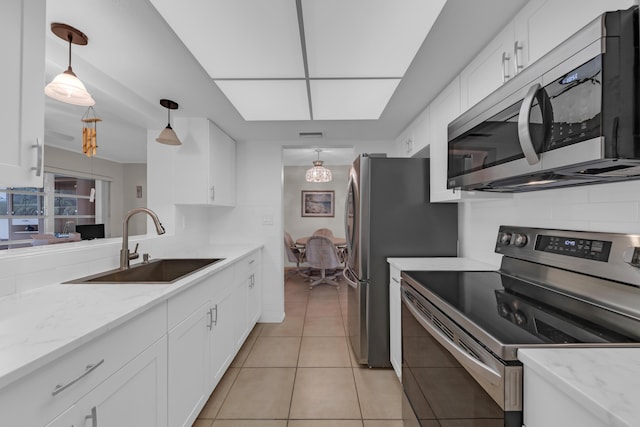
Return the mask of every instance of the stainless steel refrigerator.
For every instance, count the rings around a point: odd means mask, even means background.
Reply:
[[[458,247],[457,216],[457,205],[453,203],[429,203],[429,158],[391,158],[378,154],[363,154],[354,160],[350,173],[345,214],[345,222],[348,257],[344,274],[348,284],[348,326],[351,345],[359,363],[374,367],[390,367],[389,344],[389,272],[388,257],[433,257],[456,256]]]

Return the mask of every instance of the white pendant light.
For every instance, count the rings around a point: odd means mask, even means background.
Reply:
[[[170,111],[178,108],[178,104],[171,100],[165,99],[161,99],[160,103],[163,107],[167,108],[168,114],[168,123],[165,129],[163,129],[159,136],[156,139],[156,141],[164,144],[171,145],[180,145],[182,144],[175,132],[172,128],[170,124]]]
[[[71,65],[71,44],[85,45],[89,42],[87,36],[75,28],[65,24],[59,23],[51,23],[51,31],[60,38],[69,42],[69,62],[68,69],[54,78],[45,88],[45,94],[50,97],[59,101],[75,105],[84,106],[91,106],[95,105],[95,101],[87,91],[84,85],[78,78],[73,71]]]
[[[314,166],[306,171],[305,178],[307,182],[321,183],[328,182],[332,181],[332,174],[330,170],[323,166],[323,161],[319,160],[321,149],[316,149],[317,154],[318,156],[317,160],[313,161]]]

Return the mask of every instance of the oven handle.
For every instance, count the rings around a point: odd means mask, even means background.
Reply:
[[[425,317],[410,301],[403,292],[402,295],[402,301],[420,324],[446,349],[465,367],[495,387],[499,386],[503,383],[503,379],[499,372],[497,372],[481,362],[474,358],[453,342],[437,328],[429,323]]]

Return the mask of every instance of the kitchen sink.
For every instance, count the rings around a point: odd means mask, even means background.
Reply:
[[[151,261],[147,263],[141,263],[124,270],[118,269],[100,273],[65,282],[67,284],[165,284],[172,283],[217,262],[224,260],[224,258],[176,258],[174,259],[160,259]]]

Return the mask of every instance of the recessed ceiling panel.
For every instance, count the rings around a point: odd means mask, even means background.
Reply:
[[[304,70],[297,16],[296,4],[294,0],[196,0],[185,1],[164,0],[149,0],[212,78],[304,78]]]
[[[302,7],[310,78],[345,77],[402,77],[413,59],[444,5],[446,0],[302,0]]]
[[[400,81],[399,79],[368,79],[364,80],[310,80],[311,98],[314,120],[375,120],[379,118]]]
[[[224,94],[235,107],[245,120],[252,121],[277,120],[310,120],[306,84],[304,80],[223,80],[215,82]]]

